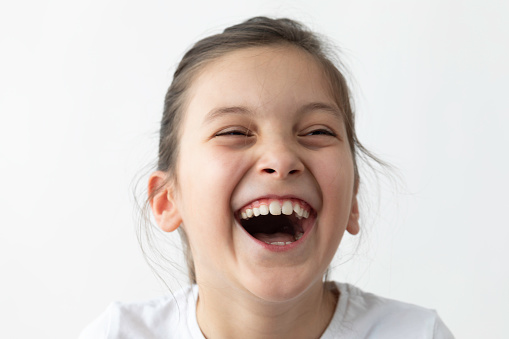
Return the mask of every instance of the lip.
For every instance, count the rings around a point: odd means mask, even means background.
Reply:
[[[311,211],[309,216],[305,222],[309,223],[305,228],[303,236],[299,239],[287,245],[273,245],[257,239],[247,232],[245,228],[241,224],[240,215],[240,211],[242,207],[235,212],[235,222],[236,226],[240,228],[241,232],[255,244],[266,250],[277,253],[288,252],[296,249],[303,246],[306,242],[307,239],[314,230],[315,228],[317,217],[317,213],[311,205],[305,201],[295,196],[285,196],[267,195],[253,200],[242,206],[246,206],[258,200],[265,199],[297,199],[307,204],[311,207]]]

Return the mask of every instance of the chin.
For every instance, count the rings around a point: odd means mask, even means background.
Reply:
[[[297,274],[292,274],[284,273],[285,269],[281,270],[276,268],[272,270],[280,270],[274,274],[257,275],[243,286],[254,296],[265,302],[272,303],[281,303],[294,300],[306,294],[317,282],[321,284],[321,279],[307,279]],[[262,279],[259,277],[265,277]]]

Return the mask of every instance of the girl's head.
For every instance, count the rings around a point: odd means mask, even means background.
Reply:
[[[293,20],[257,17],[227,29],[222,33],[199,41],[184,56],[178,67],[166,96],[160,134],[158,170],[151,177],[149,183],[149,198],[156,221],[164,231],[180,230],[185,246],[191,280],[228,288],[245,290],[266,300],[277,300],[291,298],[322,278],[346,230],[353,234],[358,233],[358,208],[356,196],[359,180],[356,158],[359,151],[366,152],[356,137],[348,87],[344,77],[325,53],[325,47],[315,35]]]

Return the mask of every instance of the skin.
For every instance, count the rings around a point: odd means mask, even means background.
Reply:
[[[306,52],[294,47],[283,46],[245,49],[229,53],[205,66],[194,80],[190,89],[181,134],[179,158],[177,164],[177,181],[173,180],[150,201],[156,221],[163,230],[170,232],[182,225],[187,233],[195,264],[199,294],[197,317],[201,330],[207,338],[302,338],[319,337],[325,330],[332,317],[338,297],[324,286],[322,278],[338,247],[345,230],[355,235],[359,230],[359,215],[354,182],[353,160],[340,111],[332,96],[327,80],[318,63]],[[294,196],[306,201],[316,212],[315,224],[304,242],[290,251],[276,253],[260,246],[241,228],[235,218],[235,212],[258,197],[269,196]],[[165,179],[168,174],[158,171],[149,179],[149,192]]]

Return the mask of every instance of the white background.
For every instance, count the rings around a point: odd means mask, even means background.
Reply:
[[[333,278],[354,283],[371,292],[436,309],[458,338],[506,338],[509,332],[508,311],[509,297],[508,200],[509,182],[508,138],[509,2],[496,0],[360,1],[201,1],[40,1],[3,2],[0,8],[0,338],[73,338],[113,300],[135,300],[153,297],[166,292],[144,263],[135,237],[133,182],[155,161],[158,126],[165,92],[175,66],[186,49],[198,39],[255,15],[288,16],[302,21],[342,46],[344,60],[355,78],[359,137],[369,149],[394,165],[402,179],[393,183],[381,176],[379,194],[374,184],[364,186],[364,233],[359,250],[354,251],[351,236],[345,239]]]

